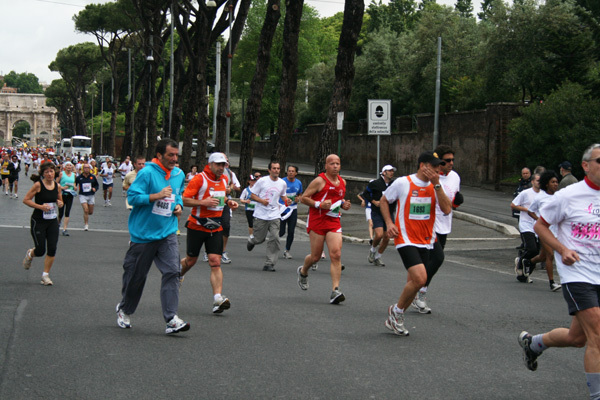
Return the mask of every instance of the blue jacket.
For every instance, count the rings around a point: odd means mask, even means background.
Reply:
[[[172,212],[177,204],[183,208],[182,196],[184,189],[185,175],[182,170],[176,167],[172,170],[169,180],[165,180],[166,174],[156,163],[148,162],[144,168],[139,171],[133,183],[127,191],[127,201],[133,208],[129,216],[128,225],[131,241],[135,243],[147,243],[163,239],[176,232],[178,228],[178,219]],[[156,207],[169,203],[150,202],[150,194],[157,193],[170,184],[174,198],[174,202],[170,204],[171,216],[167,217],[159,214],[165,210]]]

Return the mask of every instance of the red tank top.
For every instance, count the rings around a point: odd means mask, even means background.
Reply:
[[[334,218],[339,218],[341,213],[341,204],[343,203],[346,190],[345,182],[340,175],[339,182],[337,186],[332,183],[327,177],[325,173],[321,173],[317,175],[325,180],[325,186],[318,192],[312,195],[311,198],[315,201],[320,201],[331,200],[332,204],[332,209],[329,210],[319,209],[312,207],[309,210],[309,218],[317,218],[321,216],[326,216]],[[336,207],[336,203],[342,201]]]

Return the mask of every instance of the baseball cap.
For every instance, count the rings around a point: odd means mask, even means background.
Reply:
[[[382,168],[381,173],[381,174],[386,171],[390,170],[397,171],[397,168],[396,168],[391,165],[386,165]]]
[[[572,166],[572,165],[569,161],[565,161],[560,164],[559,163],[559,168],[562,168],[566,170],[571,170]]]
[[[209,163],[227,163],[227,159],[224,153],[218,152],[216,152],[211,154],[208,160]]]
[[[445,165],[446,163],[438,157],[437,153],[435,153],[431,151],[427,151],[420,154],[418,159],[418,163],[428,163],[432,165],[432,166]]]

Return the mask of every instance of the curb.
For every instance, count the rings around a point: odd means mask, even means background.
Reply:
[[[513,226],[470,214],[455,210],[453,211],[454,217],[459,219],[479,225],[487,228],[495,230],[503,234],[516,237],[520,236],[518,229]]]

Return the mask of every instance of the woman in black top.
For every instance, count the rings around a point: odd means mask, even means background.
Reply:
[[[55,258],[59,234],[58,211],[63,205],[61,190],[60,185],[55,182],[55,167],[52,162],[46,161],[40,167],[40,175],[32,175],[31,179],[34,184],[23,199],[23,203],[34,209],[31,219],[31,234],[34,241],[35,247],[28,250],[22,264],[26,270],[30,268],[33,257],[41,257],[46,253],[44,264],[44,271],[42,277],[41,284],[46,285],[52,285],[53,283],[49,276],[49,272],[53,264]]]

